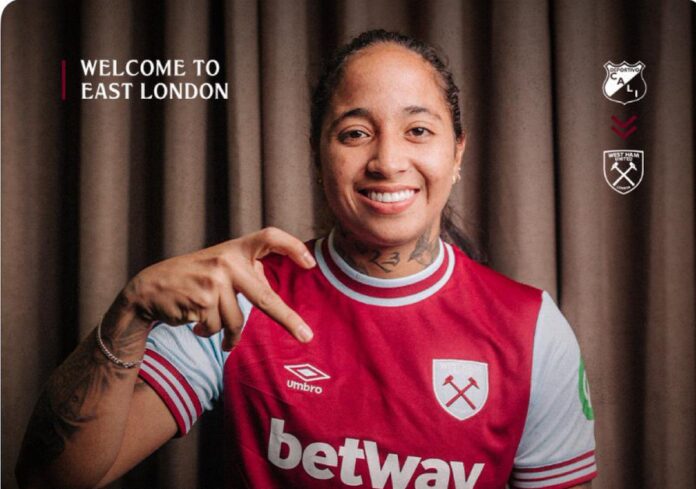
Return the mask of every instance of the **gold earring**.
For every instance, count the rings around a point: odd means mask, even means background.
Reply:
[[[461,168],[459,168],[452,178],[453,182],[453,184],[456,184],[461,178]]]

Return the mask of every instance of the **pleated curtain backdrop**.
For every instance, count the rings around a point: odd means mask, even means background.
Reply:
[[[17,0],[5,10],[2,20],[2,486],[15,488],[13,469],[29,414],[48,375],[95,324],[128,279],[148,264],[273,224],[308,240],[321,224],[322,206],[308,144],[309,94],[323,57],[334,47],[366,29],[379,27],[403,31],[438,45],[445,52],[461,90],[468,141],[461,180],[451,198],[495,269],[552,293],[575,329],[588,367],[597,422],[598,488],[696,488],[696,361],[694,183],[694,68],[696,3],[686,0],[496,1],[316,0],[139,1],[95,0],[55,2]],[[217,59],[223,70],[217,79],[230,83],[228,101],[79,100],[80,58],[129,59]],[[201,420],[191,435],[171,442],[111,488],[213,488],[222,483],[221,416],[216,412]],[[625,106],[610,102],[601,94],[605,61],[644,62],[648,93],[642,101]],[[627,148],[645,150],[645,176],[637,189],[623,197],[609,188],[602,173],[602,151]],[[638,130],[625,142],[610,130],[612,114],[623,120],[636,114]],[[67,61],[67,100],[60,99],[60,60]]]

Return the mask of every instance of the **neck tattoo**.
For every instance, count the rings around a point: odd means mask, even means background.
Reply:
[[[411,275],[425,268],[434,262],[439,252],[439,235],[430,228],[419,237],[415,244],[392,248],[381,248],[365,244],[339,226],[334,235],[334,247],[341,258],[352,268],[365,275],[386,278],[393,278]]]

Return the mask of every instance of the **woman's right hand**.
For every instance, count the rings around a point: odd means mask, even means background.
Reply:
[[[147,321],[159,320],[171,325],[179,325],[195,322],[194,332],[201,336],[210,336],[224,329],[223,350],[231,350],[239,341],[243,324],[243,316],[236,299],[236,294],[241,293],[253,304],[279,323],[301,342],[309,342],[314,334],[299,315],[294,311],[273,291],[265,277],[260,259],[271,253],[286,255],[303,268],[312,268],[316,263],[306,246],[297,238],[279,229],[270,227],[254,233],[188,254],[175,257],[157,263],[139,272],[126,286],[122,292],[122,298],[128,306],[133,308],[138,316]]]

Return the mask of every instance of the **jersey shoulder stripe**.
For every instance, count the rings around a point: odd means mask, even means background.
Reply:
[[[176,368],[164,357],[148,346],[139,375],[152,387],[165,403],[175,419],[178,429],[178,435],[182,436],[190,431],[193,424],[202,413],[202,406],[192,387]]]
[[[513,471],[511,481],[511,487],[514,489],[562,489],[572,487],[590,480],[596,476],[597,472],[594,450],[573,458],[566,461],[542,467],[532,468],[517,468]]]
[[[148,337],[144,361],[140,371],[140,377],[153,388],[162,399],[176,421],[178,429],[178,437],[186,434],[201,415],[203,411],[213,409],[214,401],[219,398],[223,388],[223,366],[230,353],[221,349],[223,332],[221,331],[210,337],[199,337],[193,333],[193,323],[174,327],[158,321],[153,326]],[[237,299],[245,324],[252,308],[248,300],[239,293]]]

